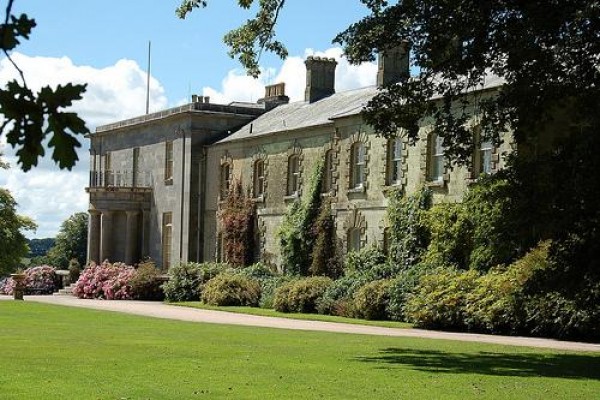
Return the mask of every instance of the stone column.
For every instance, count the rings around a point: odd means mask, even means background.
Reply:
[[[142,234],[141,232],[142,240],[142,246],[141,257],[145,258],[146,257],[150,256],[149,249],[149,236],[150,228],[149,230],[150,218],[150,212],[147,210],[142,210]]]
[[[139,257],[137,253],[138,233],[138,211],[126,211],[127,220],[126,231],[126,239],[125,258],[125,262],[130,265],[133,265],[133,263],[139,261],[136,257]]]
[[[111,247],[112,235],[113,217],[114,211],[102,211],[101,222],[101,248],[100,257],[99,261],[100,263],[107,259],[111,260],[112,245]]]
[[[99,211],[95,210],[89,210],[88,237],[87,258],[87,262],[93,261],[97,263],[101,261],[99,257],[100,241],[100,219],[101,215]]]

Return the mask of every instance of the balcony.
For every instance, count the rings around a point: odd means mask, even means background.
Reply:
[[[150,171],[135,171],[129,170],[117,171],[109,170],[107,171],[90,171],[90,176],[89,189],[100,189],[104,188],[111,190],[122,188],[125,189],[148,189],[153,187],[153,179]]]

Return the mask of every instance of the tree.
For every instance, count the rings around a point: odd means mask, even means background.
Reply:
[[[0,276],[2,276],[15,271],[21,263],[21,259],[27,255],[29,250],[26,239],[22,232],[28,230],[35,230],[36,225],[30,218],[16,214],[16,202],[8,190],[0,187]]]
[[[71,259],[77,259],[80,265],[85,265],[86,261],[87,251],[88,221],[88,214],[84,212],[79,212],[72,215],[63,222],[55,240],[55,245],[49,250],[47,255],[48,261],[52,266],[63,269],[67,269]]]
[[[26,171],[37,165],[39,157],[43,157],[45,153],[43,142],[49,136],[48,147],[53,148],[52,159],[62,168],[71,169],[78,159],[76,148],[82,147],[76,136],[90,133],[84,122],[76,113],[62,111],[71,106],[75,100],[80,100],[86,89],[86,85],[74,85],[70,83],[53,88],[44,85],[36,94],[28,87],[23,72],[11,57],[10,53],[24,40],[28,40],[32,30],[36,25],[35,20],[22,13],[19,17],[12,14],[13,0],[9,0],[5,12],[5,20],[0,26],[0,49],[18,72],[20,80],[13,80],[7,83],[5,88],[0,89],[0,113],[4,118],[0,128],[0,134],[6,134],[7,142],[17,149],[16,153],[21,170]]]
[[[411,64],[419,76],[404,79],[400,85],[389,84],[370,101],[363,113],[366,121],[384,136],[394,135],[403,128],[413,142],[418,140],[419,121],[424,117],[432,117],[434,129],[443,139],[447,156],[459,163],[470,162],[474,140],[466,122],[470,117],[469,110],[472,106],[480,110],[482,135],[498,144],[504,132],[513,132],[516,142],[523,143],[543,131],[555,121],[556,113],[566,109],[566,129],[594,132],[600,125],[600,72],[597,66],[600,53],[600,2],[587,0],[539,0],[525,1],[503,0],[359,0],[369,9],[369,15],[336,36],[334,42],[341,44],[350,62],[355,63],[374,60],[376,54],[410,41]],[[243,26],[228,33],[223,41],[229,46],[231,57],[236,56],[251,75],[258,75],[258,60],[263,50],[272,51],[282,57],[287,55],[285,47],[275,39],[275,25],[286,0],[260,0],[257,15]],[[463,96],[482,85],[492,72],[506,82],[495,97]],[[184,0],[176,12],[182,18],[195,8],[207,6],[207,0]],[[249,8],[254,0],[237,0],[240,7]],[[428,101],[435,95],[440,95],[440,102]]]

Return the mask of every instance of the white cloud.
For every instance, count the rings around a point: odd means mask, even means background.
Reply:
[[[306,57],[311,56],[327,57],[336,59],[338,63],[336,70],[336,80],[335,87],[336,91],[343,91],[373,85],[376,81],[377,65],[373,63],[364,63],[360,65],[351,65],[342,55],[342,49],[337,47],[321,51],[316,51],[312,49],[306,49],[304,56],[291,56],[286,59],[279,71],[272,69],[264,70],[258,79],[254,79],[246,75],[244,71],[238,70],[229,71],[223,81],[220,89],[209,87],[203,87],[203,96],[211,96],[211,102],[226,103],[233,101],[249,101],[254,102],[264,96],[264,85],[273,83],[286,82],[286,94],[290,97],[290,101],[303,101],[306,82],[306,69],[304,63]]]
[[[82,100],[75,103],[73,108],[85,121],[91,132],[100,125],[144,114],[146,101],[146,74],[134,61],[122,59],[110,66],[103,68],[75,65],[69,58],[31,57],[14,52],[13,58],[23,71],[28,85],[34,91],[45,85],[54,86],[70,82],[89,84]],[[35,168],[24,174],[18,167],[13,149],[6,145],[6,140],[3,135],[0,141],[0,150],[12,167],[8,171],[0,170],[0,185],[10,190],[18,203],[18,213],[32,217],[39,225],[36,233],[27,235],[34,237],[53,237],[57,232],[61,223],[73,213],[88,210],[88,197],[84,190],[88,182],[88,173],[89,161],[87,140],[81,138],[82,146],[78,151],[80,160],[72,171],[60,171],[51,159],[51,149],[47,150],[46,155]],[[157,80],[151,77],[150,84],[150,112],[166,108],[168,103],[162,86]],[[17,73],[8,60],[5,58],[0,61],[0,85],[17,77]]]

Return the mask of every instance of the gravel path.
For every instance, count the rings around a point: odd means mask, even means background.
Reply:
[[[158,318],[195,322],[264,327],[282,329],[316,331],[385,336],[409,337],[464,341],[544,348],[560,350],[600,352],[600,344],[594,344],[578,342],[570,342],[547,339],[507,336],[444,332],[415,329],[401,329],[339,323],[301,320],[273,317],[268,317],[240,314],[220,311],[204,310],[170,305],[157,302],[127,301],[84,300],[69,296],[26,296],[24,301],[32,301],[43,303],[125,313]],[[0,300],[11,300],[10,296],[0,296]]]

